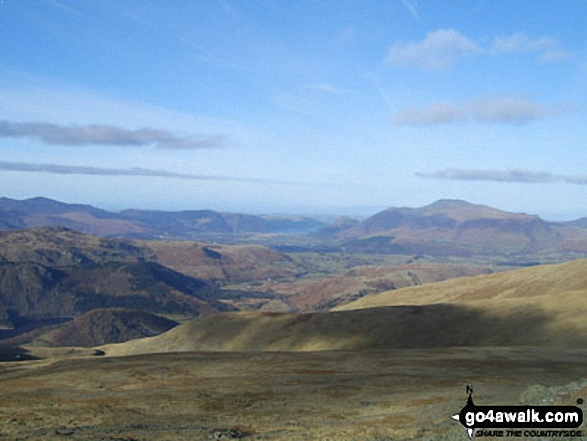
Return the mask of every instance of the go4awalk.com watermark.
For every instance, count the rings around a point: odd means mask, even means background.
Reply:
[[[576,406],[478,406],[474,404],[472,396],[474,390],[467,385],[468,398],[466,404],[459,413],[451,417],[461,423],[467,431],[469,438],[476,437],[534,437],[565,438],[582,437],[583,433],[579,428],[583,422],[583,410]]]

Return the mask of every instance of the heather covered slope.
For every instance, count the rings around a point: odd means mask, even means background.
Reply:
[[[0,324],[10,328],[26,328],[33,321],[71,318],[98,308],[122,307],[157,313],[163,312],[196,315],[235,309],[214,299],[217,287],[208,281],[181,274],[154,261],[155,257],[154,251],[138,242],[119,239],[108,239],[85,235],[58,227],[48,227],[36,229],[0,233]]]
[[[324,313],[288,314],[232,313],[197,319],[156,337],[138,340],[105,348],[107,353],[113,355],[176,351],[290,351],[361,349],[384,349],[414,347],[489,346],[543,346],[580,347],[587,344],[587,261],[577,261],[558,265],[530,268],[499,274],[457,279],[413,288],[407,288],[369,297],[348,306],[346,310]],[[419,296],[421,301],[412,303],[388,300],[391,306],[385,306],[385,299],[392,299],[395,294],[406,299]],[[368,299],[377,299],[381,302],[366,303]]]
[[[146,241],[140,242],[153,252],[155,262],[192,277],[221,282],[236,282],[256,280],[264,280],[271,278],[293,277],[300,272],[300,268],[286,255],[264,246],[256,245],[207,245],[190,241]]]

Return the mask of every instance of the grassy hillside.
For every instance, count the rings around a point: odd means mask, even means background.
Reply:
[[[416,347],[491,346],[544,346],[581,347],[587,343],[587,261],[581,260],[558,265],[529,268],[498,274],[456,279],[444,282],[403,289],[366,297],[335,312],[298,314],[231,313],[197,319],[159,336],[107,348],[108,353],[114,355],[176,351],[293,351],[356,349],[382,349]]]
[[[354,302],[341,306],[338,310],[347,310],[385,306],[408,305],[422,305],[444,303],[453,303],[473,305],[492,304],[505,305],[528,302],[546,308],[579,308],[587,303],[587,260],[580,259],[562,264],[552,265],[543,265],[495,274],[453,279],[431,285],[409,288],[366,296]],[[575,304],[563,305],[564,301],[575,301]]]
[[[426,262],[406,262],[394,265],[368,266],[358,266],[348,270],[341,274],[323,278],[319,280],[296,280],[289,283],[271,283],[270,288],[290,305],[300,311],[319,310],[325,310],[354,300],[368,294],[389,290],[430,283],[452,278],[482,274],[489,271],[476,266]]]

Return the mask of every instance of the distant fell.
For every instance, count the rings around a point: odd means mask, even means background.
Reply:
[[[305,233],[319,229],[324,223],[307,217],[299,216],[254,215],[200,210],[179,211],[175,212],[131,209],[116,213],[104,210],[88,205],[64,203],[40,197],[23,200],[17,200],[6,198],[0,198],[0,229],[11,230],[44,226],[61,226],[83,233],[108,237],[145,238],[193,238],[197,236],[214,234],[221,235],[228,235],[252,233]]]
[[[361,222],[340,228],[333,226],[320,230],[319,234],[339,240],[347,251],[358,252],[471,256],[476,255],[519,255],[548,252],[581,253],[587,252],[587,229],[578,224],[568,224],[548,222],[535,215],[507,212],[490,207],[459,200],[441,200],[420,208],[391,208],[376,214]]]

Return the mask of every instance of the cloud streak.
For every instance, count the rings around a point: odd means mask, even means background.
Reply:
[[[130,168],[124,169],[66,165],[11,162],[0,161],[0,172],[5,171],[35,173],[47,173],[65,175],[111,176],[128,177],[142,177],[171,178],[200,181],[217,181],[224,182],[257,183],[294,184],[293,182],[268,180],[253,178],[227,177],[208,175],[188,174],[162,170],[155,170],[140,168]]]
[[[9,138],[29,138],[38,139],[48,145],[75,146],[100,145],[115,146],[153,146],[157,148],[173,150],[178,149],[196,149],[220,147],[222,143],[222,137],[218,136],[205,137],[201,136],[189,136],[183,137],[175,135],[167,131],[148,128],[133,130],[107,125],[62,126],[45,122],[12,122],[5,120],[0,120],[0,137]]]
[[[431,173],[414,173],[419,177],[440,180],[488,181],[495,182],[525,183],[548,183],[560,180],[560,177],[557,177],[547,172],[538,172],[514,169],[504,170],[468,169],[447,168],[447,169]]]
[[[557,175],[544,171],[534,171],[515,169],[502,170],[486,169],[470,169],[449,168],[431,173],[415,173],[415,176],[422,178],[440,180],[482,181],[493,182],[518,183],[536,184],[547,183],[562,182],[580,185],[587,185],[587,175]]]
[[[495,56],[514,53],[539,53],[538,62],[551,62],[562,61],[570,57],[570,53],[559,48],[559,43],[553,38],[546,36],[533,38],[523,33],[518,32],[506,37],[497,37],[488,45],[483,46],[453,29],[441,29],[427,33],[423,41],[411,42],[399,42],[391,46],[388,53],[387,63],[394,66],[413,67],[440,71],[445,70],[452,66],[457,60],[477,56]],[[402,0],[408,9],[416,11],[412,1]]]
[[[508,97],[502,94],[493,94],[462,102],[437,102],[421,108],[412,107],[401,110],[395,113],[392,118],[393,123],[400,126],[427,126],[443,124],[478,122],[483,123],[507,123],[521,125],[540,119],[571,111],[572,107],[568,105],[557,105],[537,103],[530,98],[521,96],[513,97]]]
[[[318,92],[323,92],[328,94],[337,95],[341,95],[353,93],[351,89],[340,88],[329,83],[313,83],[307,85],[307,89]]]
[[[410,12],[417,21],[421,21],[421,18],[419,13],[418,4],[416,0],[400,0],[403,4]]]
[[[580,185],[587,185],[587,175],[584,175],[580,176],[567,176],[563,177],[564,182]]]

